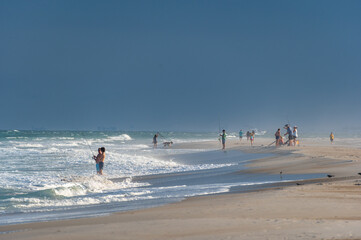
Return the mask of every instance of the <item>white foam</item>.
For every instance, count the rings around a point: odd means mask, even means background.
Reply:
[[[125,134],[122,134],[118,136],[109,136],[107,140],[107,141],[111,140],[112,141],[128,141],[133,140],[129,135]]]
[[[137,176],[199,170],[229,166],[233,164],[207,164],[191,165],[181,164],[169,159],[169,155],[187,153],[200,152],[206,150],[152,149],[151,140],[132,138],[126,134],[122,134],[115,136],[109,136],[102,134],[98,134],[93,138],[88,137],[86,141],[82,138],[64,137],[35,137],[27,139],[15,139],[2,141],[0,151],[0,161],[7,161],[11,160],[12,164],[0,165],[0,182],[4,183],[2,187],[15,190],[19,195],[11,199],[12,206],[18,211],[50,211],[57,206],[61,209],[75,207],[79,205],[88,205],[137,200],[159,198],[176,197],[182,197],[194,194],[206,194],[225,190],[225,188],[217,189],[204,189],[188,187],[184,185],[160,188],[151,188],[148,183],[133,182],[131,176]],[[107,149],[105,161],[104,176],[95,175],[95,163],[91,156],[96,153],[97,148],[103,146]],[[115,182],[108,179],[126,177],[125,181]],[[180,141],[190,141],[186,135],[184,139],[179,138]],[[203,138],[201,134],[197,139],[193,138],[194,142]],[[2,203],[0,200],[0,209],[3,209]],[[204,141],[210,140],[204,137]],[[177,194],[180,190],[183,194]],[[22,193],[25,197],[20,197]]]
[[[43,148],[44,146],[44,145],[37,143],[39,144],[31,143],[18,143],[16,147],[21,148]]]

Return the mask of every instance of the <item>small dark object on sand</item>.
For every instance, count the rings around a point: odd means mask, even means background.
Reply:
[[[305,185],[302,183],[296,183],[296,185]]]
[[[327,177],[330,178],[334,177],[334,175],[332,175],[328,174]]]
[[[357,174],[360,175],[361,175],[361,171],[360,173]]]

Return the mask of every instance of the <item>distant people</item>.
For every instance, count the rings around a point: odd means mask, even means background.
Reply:
[[[296,146],[298,142],[297,137],[298,139],[298,127],[296,126],[294,126],[292,134],[293,134],[293,145]]]
[[[255,131],[252,131],[250,134],[250,139],[251,145],[252,147],[254,142],[255,136]]]
[[[239,137],[240,141],[241,141],[243,137],[243,133],[242,128],[239,132]]]
[[[280,128],[276,131],[275,135],[276,143],[276,147],[280,146],[281,132]]]
[[[98,149],[98,154],[97,156],[93,156],[93,158],[95,161],[96,162],[96,166],[97,174],[102,175],[103,173],[104,164],[105,154],[105,148],[103,147],[99,148]]]
[[[250,139],[250,132],[248,130],[246,134],[247,140],[248,142]]]
[[[221,139],[222,143],[222,150],[225,150],[226,134],[226,133],[224,129],[222,130],[222,134],[220,134]]]
[[[331,144],[332,144],[334,140],[334,135],[332,131],[330,135],[330,140]]]
[[[157,140],[158,134],[155,134],[153,138],[153,148],[157,148]]]
[[[284,134],[284,136],[288,135],[288,146],[292,146],[293,137],[293,133],[291,128],[289,124],[287,124],[283,127],[288,131]]]

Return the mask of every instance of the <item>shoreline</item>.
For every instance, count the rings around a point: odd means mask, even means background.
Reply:
[[[353,224],[341,224],[342,226],[349,225],[350,231],[360,237],[361,233],[353,226],[361,223],[361,214],[355,214],[359,208],[353,201],[358,199],[353,193],[361,194],[361,176],[356,173],[360,168],[361,150],[336,146],[310,146],[271,148],[262,146],[270,139],[265,139],[252,148],[236,141],[230,141],[229,149],[236,149],[251,153],[269,152],[277,154],[275,156],[253,160],[248,165],[249,169],[239,172],[266,173],[279,173],[280,168],[283,173],[295,174],[300,173],[314,173],[323,170],[328,174],[334,175],[336,177],[291,182],[253,191],[240,192],[234,189],[222,194],[191,197],[180,202],[167,204],[159,207],[111,214],[99,217],[8,225],[0,226],[0,239],[45,239],[51,235],[53,239],[63,239],[65,235],[78,239],[97,239],[95,230],[99,231],[110,239],[119,239],[120,234],[126,239],[212,239],[213,228],[217,229],[215,236],[221,237],[228,236],[235,239],[246,237],[254,239],[263,239],[259,232],[260,229],[267,230],[268,234],[281,222],[288,226],[288,230],[281,227],[278,231],[274,231],[274,238],[294,235],[306,236],[310,232],[306,229],[316,230],[306,221],[311,219],[303,211],[317,210],[321,201],[327,199],[326,203],[333,206],[327,211],[322,211],[317,219],[326,219],[323,223],[331,221],[328,226],[335,225],[334,221],[352,221]],[[281,209],[287,206],[291,209],[289,198],[294,199],[297,212],[303,216],[301,223],[304,232],[300,233],[291,228],[294,216],[287,216],[288,212]],[[350,197],[335,193],[333,197],[318,196],[321,191],[330,194],[332,189],[337,189],[341,186],[348,189]],[[335,210],[338,204],[338,200],[346,200],[351,206],[346,215]],[[310,202],[310,206],[298,200],[295,196],[304,196],[308,194],[315,203]],[[322,229],[313,236],[318,237],[328,237],[327,233]],[[136,231],[140,224],[145,227],[146,235],[142,235]],[[274,214],[271,209],[280,214],[282,220],[272,221]],[[214,143],[200,143],[211,147],[217,146],[218,142]],[[264,220],[262,212],[256,211],[257,207],[265,211],[264,215],[268,221]],[[201,224],[204,228],[196,230],[193,225]],[[334,215],[345,215],[343,218],[339,216],[329,217],[334,209]],[[247,215],[255,210],[255,219]],[[287,197],[278,196],[280,191]],[[244,202],[244,206],[238,204],[239,201]],[[222,220],[227,220],[229,228]],[[342,239],[351,235],[339,236]],[[231,219],[237,219],[236,223]],[[150,229],[151,225],[156,229]],[[275,198],[277,203],[273,204]],[[218,212],[213,216],[214,211]],[[247,214],[245,218],[241,216]],[[242,222],[241,226],[237,222]],[[249,206],[248,210],[245,206]]]

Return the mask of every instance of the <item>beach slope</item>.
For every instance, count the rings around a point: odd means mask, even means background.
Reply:
[[[277,155],[251,162],[249,171],[278,173],[281,169],[282,173],[326,173],[333,176],[311,181],[301,181],[291,183],[287,186],[278,186],[267,189],[243,193],[234,192],[227,194],[205,196],[189,198],[181,202],[150,209],[113,214],[109,216],[92,218],[4,226],[0,226],[0,239],[62,239],[163,239],[317,239],[361,239],[361,176],[357,174],[361,169],[360,163],[361,157],[361,151],[357,148],[338,146],[319,146],[304,144],[299,147],[265,148],[267,141],[259,139],[256,147],[250,148],[245,141],[242,145],[236,141],[230,141],[229,147],[250,152],[270,152]]]

